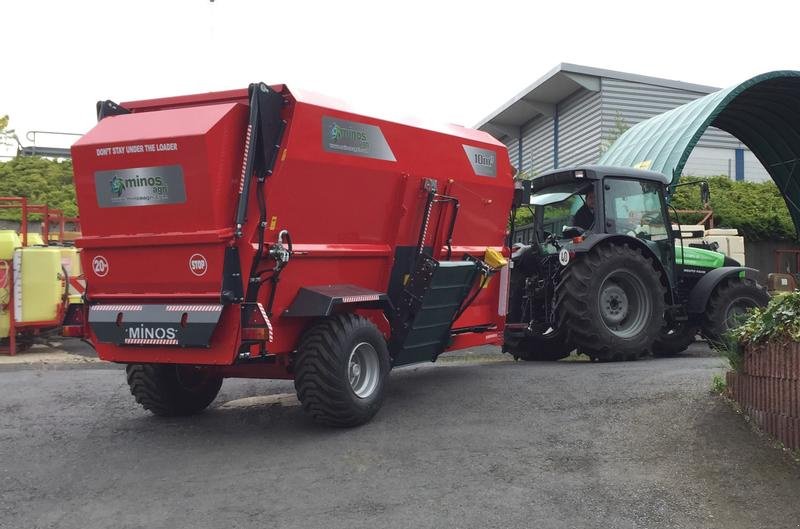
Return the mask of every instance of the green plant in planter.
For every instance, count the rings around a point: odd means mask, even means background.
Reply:
[[[732,338],[739,344],[758,343],[770,340],[800,341],[800,292],[797,291],[773,297],[765,308],[756,308],[749,312],[743,323],[731,331]]]
[[[737,335],[739,327],[723,336],[723,340],[714,344],[713,347],[721,356],[727,360],[732,370],[740,372],[743,366],[744,354],[744,347]]]

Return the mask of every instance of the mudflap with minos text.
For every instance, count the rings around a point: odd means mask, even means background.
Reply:
[[[127,345],[144,346],[150,345],[157,346],[172,345],[182,347],[208,347],[213,333],[219,321],[223,308],[220,304],[110,304],[92,306],[89,310],[89,323],[98,341],[121,346]]]

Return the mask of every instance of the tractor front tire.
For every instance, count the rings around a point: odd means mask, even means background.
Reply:
[[[749,309],[766,306],[770,298],[766,290],[755,282],[749,279],[737,278],[721,282],[712,294],[707,304],[702,331],[704,337],[713,344],[723,342],[726,333],[737,325]]]
[[[685,351],[695,340],[695,338],[699,331],[699,326],[683,322],[664,329],[659,337],[653,345],[653,355],[661,357],[668,357],[675,356]]]
[[[303,408],[316,422],[327,426],[342,427],[353,427],[369,421],[378,411],[384,398],[386,379],[390,369],[389,355],[385,339],[376,326],[365,318],[352,314],[340,314],[322,320],[307,331],[301,340],[295,360],[295,389]]]
[[[168,364],[129,364],[126,368],[127,381],[131,392],[138,404],[155,415],[169,417],[193,415],[207,408],[216,397],[222,385],[223,378],[206,369],[192,366]]]
[[[568,330],[569,341],[580,351],[596,361],[616,361],[635,360],[652,352],[653,344],[661,333],[664,325],[665,299],[665,288],[651,258],[643,254],[641,250],[628,244],[609,243],[598,245],[585,255],[578,258],[567,266],[557,288],[558,312],[561,326]]]

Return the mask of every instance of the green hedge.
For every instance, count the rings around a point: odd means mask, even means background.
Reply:
[[[73,182],[72,165],[71,161],[55,161],[38,157],[18,157],[5,162],[0,162],[0,196],[20,196],[28,198],[31,203],[42,204],[64,211],[66,216],[74,216],[78,214]],[[0,219],[9,220],[19,220],[21,213],[17,210],[0,210]]]
[[[773,181],[759,182],[734,181],[726,176],[705,178],[709,183],[711,194],[711,206],[714,212],[715,226],[735,228],[749,240],[797,240],[795,228],[782,195]],[[697,209],[701,208],[699,187],[695,186],[676,187],[676,191],[671,200],[671,205],[678,209]],[[699,217],[686,214],[680,216],[681,223],[695,223]],[[702,180],[696,177],[681,177],[681,183]]]

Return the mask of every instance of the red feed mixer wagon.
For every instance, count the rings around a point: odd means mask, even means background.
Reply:
[[[341,103],[286,87],[255,84],[246,89],[118,104],[98,102],[98,124],[71,148],[83,235],[78,241],[87,278],[85,333],[102,359],[127,364],[127,380],[138,403],[157,415],[183,415],[201,411],[214,400],[225,377],[293,379],[302,407],[319,423],[347,427],[368,421],[380,407],[389,370],[395,366],[435,360],[443,351],[502,342],[508,278],[506,235],[513,193],[512,170],[505,147],[486,133],[455,126],[433,128],[381,120],[351,112]]]

